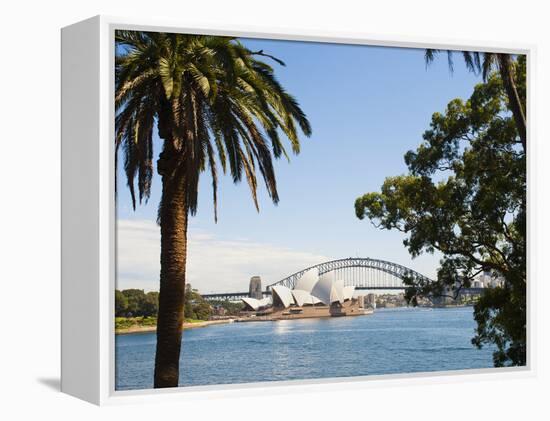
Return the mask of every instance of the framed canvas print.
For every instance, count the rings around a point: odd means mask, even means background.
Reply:
[[[256,32],[239,28],[183,28],[176,25],[98,17],[62,29],[62,391],[96,403],[247,391],[254,388],[325,385],[400,380],[421,376],[431,382],[438,376],[512,376],[532,371],[528,269],[529,204],[527,195],[532,47],[521,46],[438,44],[416,40],[307,33]]]

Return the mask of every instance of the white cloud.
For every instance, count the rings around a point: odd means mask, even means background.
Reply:
[[[203,293],[216,292],[239,292],[248,290],[248,283],[251,276],[261,275],[263,286],[277,281],[301,269],[331,259],[325,256],[294,250],[265,243],[253,242],[245,239],[221,240],[206,232],[198,232],[191,228],[189,234],[188,243],[187,282]],[[158,290],[160,263],[160,229],[153,221],[120,219],[117,228],[117,260],[118,266],[117,289],[135,288],[150,290]]]

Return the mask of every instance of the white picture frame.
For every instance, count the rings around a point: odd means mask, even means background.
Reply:
[[[158,390],[114,391],[114,299],[116,259],[115,250],[114,131],[114,30],[126,29],[236,36],[258,38],[402,47],[501,52],[526,54],[528,62],[528,107],[532,108],[535,82],[532,74],[537,51],[533,45],[478,42],[465,44],[455,40],[425,39],[414,37],[384,37],[368,34],[346,33],[327,33],[301,30],[283,31],[273,28],[234,27],[230,25],[201,27],[174,22],[97,16],[62,29],[62,295],[62,362],[61,391],[99,405],[137,402],[142,400],[161,401],[263,394],[266,390],[282,393],[356,387],[377,387],[381,384],[413,384],[430,382],[470,381],[499,377],[510,378],[532,376],[536,373],[533,318],[536,302],[532,299],[536,286],[531,277],[531,258],[528,264],[528,363],[526,367],[412,374],[404,374],[347,378],[192,387]],[[533,112],[528,112],[528,125],[528,181],[534,173],[532,156],[536,153],[536,144],[533,140],[532,125]],[[533,218],[532,194],[528,188],[529,212],[528,227],[530,234]]]

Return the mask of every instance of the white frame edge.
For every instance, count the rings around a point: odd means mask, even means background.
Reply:
[[[62,255],[61,268],[62,282],[61,299],[62,303],[61,318],[61,391],[98,404],[100,400],[100,341],[102,336],[100,330],[100,283],[99,266],[100,260],[99,193],[99,153],[100,97],[101,85],[99,77],[101,49],[99,41],[100,29],[100,19],[94,18],[62,29],[62,78],[61,83],[62,109],[62,162],[61,175]]]
[[[448,383],[534,376],[536,372],[535,331],[535,312],[533,272],[533,222],[536,218],[533,192],[536,188],[533,178],[536,153],[534,130],[533,90],[536,49],[534,45],[478,41],[464,41],[383,35],[305,30],[293,28],[262,28],[238,25],[186,24],[169,20],[138,19],[97,16],[62,29],[62,322],[61,390],[66,393],[99,405],[229,397],[255,396],[267,392],[277,394],[379,387],[410,386],[429,383]],[[114,338],[115,237],[114,164],[114,29],[126,29],[236,36],[256,38],[371,45],[410,48],[430,48],[527,54],[528,66],[528,208],[528,347],[528,365],[524,367],[436,372],[341,378],[190,387],[158,390],[115,391]]]

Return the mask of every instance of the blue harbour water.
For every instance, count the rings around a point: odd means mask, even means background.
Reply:
[[[492,367],[492,348],[478,350],[471,345],[475,324],[471,307],[441,309],[415,308],[380,309],[370,316],[338,318],[292,320],[271,322],[235,323],[184,330],[180,366],[180,386],[186,386],[325,378],[483,368]],[[116,335],[116,390],[152,388],[155,345],[155,333]]]

